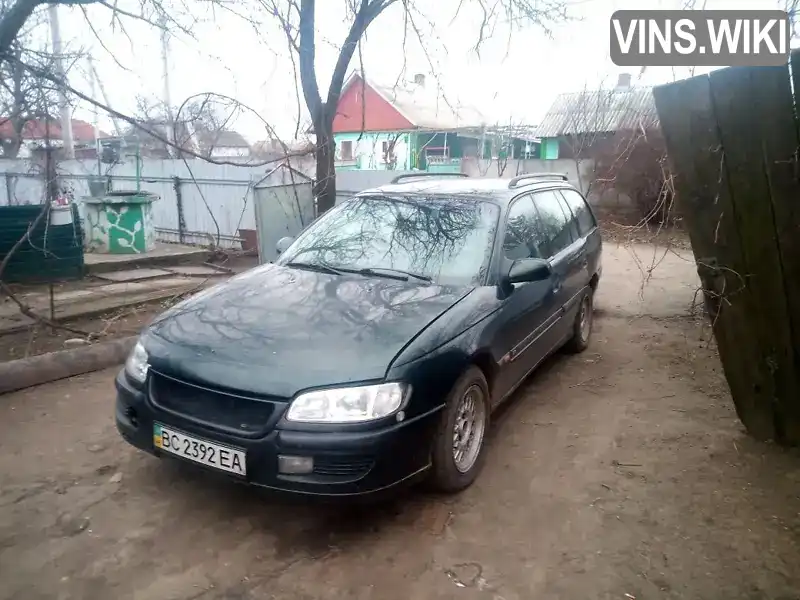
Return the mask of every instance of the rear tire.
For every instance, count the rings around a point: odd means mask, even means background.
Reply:
[[[576,354],[582,352],[588,348],[590,341],[593,323],[593,302],[594,290],[590,287],[587,292],[581,300],[572,328],[572,336],[565,346],[567,352]]]
[[[450,493],[458,492],[470,486],[476,479],[482,467],[485,455],[485,439],[489,424],[490,409],[488,384],[482,371],[477,366],[471,366],[457,381],[448,396],[433,443],[432,452],[432,468],[428,481],[430,487],[439,492]]]

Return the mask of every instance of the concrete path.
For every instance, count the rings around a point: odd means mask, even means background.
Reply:
[[[118,254],[86,253],[84,259],[87,273],[94,274],[141,266],[170,265],[181,263],[201,263],[208,259],[209,252],[206,248],[173,244],[157,243],[155,249],[144,254]]]
[[[99,314],[127,306],[140,304],[181,294],[213,284],[229,276],[226,272],[212,270],[205,278],[187,275],[179,276],[167,273],[168,277],[95,285],[89,280],[85,281],[85,286],[56,292],[54,298],[56,320],[67,320]],[[0,334],[15,332],[29,327],[33,321],[21,313],[16,304],[4,297],[0,302]],[[34,311],[43,316],[50,316],[50,300],[47,286],[37,286],[36,291],[19,294],[19,299],[29,305]]]

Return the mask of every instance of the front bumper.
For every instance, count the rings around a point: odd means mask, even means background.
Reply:
[[[289,430],[276,428],[261,438],[243,438],[207,428],[172,414],[165,413],[148,401],[146,393],[132,386],[121,371],[117,377],[116,424],[121,436],[133,446],[155,455],[181,459],[153,446],[153,425],[155,421],[207,440],[241,448],[246,452],[246,483],[279,491],[316,496],[358,496],[375,494],[421,477],[430,465],[430,448],[439,415],[439,410],[377,430],[353,432],[330,432]],[[280,474],[278,470],[278,455],[313,457],[315,467],[312,473],[300,475]],[[216,469],[190,462],[199,467],[222,473]]]

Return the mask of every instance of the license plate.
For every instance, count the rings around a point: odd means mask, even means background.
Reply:
[[[155,422],[153,438],[154,445],[161,450],[201,464],[242,476],[246,475],[245,451],[191,436]]]

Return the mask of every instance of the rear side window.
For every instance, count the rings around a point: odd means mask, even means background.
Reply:
[[[573,240],[571,230],[571,215],[565,214],[566,207],[558,194],[551,189],[533,194],[533,201],[538,213],[537,228],[537,238],[543,242],[540,248],[543,257],[548,258],[553,256],[571,244]]]
[[[566,189],[562,189],[561,194],[569,207],[577,222],[579,232],[581,236],[587,235],[596,225],[595,219],[584,198],[577,191]]]
[[[535,237],[538,219],[537,213],[530,196],[526,195],[515,200],[509,209],[503,247],[504,254],[508,259],[513,260],[528,258],[541,258],[537,242]]]

